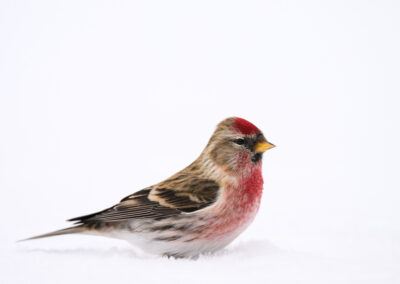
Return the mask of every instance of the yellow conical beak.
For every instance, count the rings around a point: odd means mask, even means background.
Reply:
[[[255,146],[254,147],[254,151],[257,152],[263,153],[264,152],[270,149],[275,147],[275,145],[271,143],[267,142],[257,142]]]

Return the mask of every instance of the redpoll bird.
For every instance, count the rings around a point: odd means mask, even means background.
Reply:
[[[92,214],[70,219],[75,222],[75,226],[50,233],[30,238],[34,239],[66,234],[79,233],[99,235],[127,240],[148,252],[175,257],[195,257],[202,253],[214,252],[226,246],[238,236],[253,220],[259,208],[263,189],[262,166],[262,153],[275,146],[268,142],[258,128],[246,120],[234,117],[226,119],[219,124],[204,150],[194,162],[171,177],[155,185],[145,188],[122,199],[120,203],[108,209]]]

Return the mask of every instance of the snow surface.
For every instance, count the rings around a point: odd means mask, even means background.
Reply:
[[[17,1],[1,0],[0,5],[0,187],[1,192],[0,283],[358,283],[400,283],[400,213],[399,150],[400,6],[399,1],[311,1],[154,1]],[[171,259],[148,255],[122,241],[90,236],[69,236],[17,243],[17,240],[69,226],[63,220],[109,207],[127,195],[164,179],[194,160],[206,144],[215,126],[221,120],[232,115],[244,117],[258,126],[276,147],[265,154],[264,169],[265,189],[260,211],[253,224],[227,248],[214,255],[205,255],[196,260]]]
[[[9,248],[5,248],[7,258],[1,263],[4,283],[24,283],[31,281],[38,283],[67,283],[76,282],[105,283],[118,280],[120,282],[158,283],[162,281],[168,283],[183,283],[189,281],[197,283],[228,281],[236,284],[249,281],[259,283],[271,282],[276,283],[397,283],[400,278],[399,265],[400,249],[398,239],[391,243],[386,234],[382,236],[351,238],[345,236],[343,241],[328,235],[330,250],[339,249],[331,254],[313,249],[282,248],[265,239],[245,238],[215,255],[205,255],[196,260],[171,259],[146,255],[135,250],[130,245],[102,239],[91,240],[87,237],[64,238],[32,244],[13,245]],[[318,242],[322,236],[309,236],[313,242]]]

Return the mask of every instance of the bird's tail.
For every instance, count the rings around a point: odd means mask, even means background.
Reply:
[[[71,227],[63,229],[48,233],[31,237],[26,239],[20,240],[18,242],[24,241],[37,239],[49,237],[62,235],[69,234],[82,233],[86,231],[86,229],[84,226],[80,225],[79,226]]]

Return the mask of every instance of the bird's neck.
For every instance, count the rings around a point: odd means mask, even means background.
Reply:
[[[236,184],[229,187],[230,189],[227,194],[228,194],[228,198],[232,199],[237,205],[243,208],[249,208],[254,206],[258,206],[261,199],[263,188],[262,163],[250,164],[238,177]]]
[[[225,211],[225,210],[229,211],[233,210],[237,212],[244,212],[257,211],[260,203],[263,189],[262,164],[261,163],[251,163],[241,171],[237,172],[237,176],[226,176],[221,182],[222,188],[220,201],[220,210]],[[221,208],[227,206],[227,208]]]

